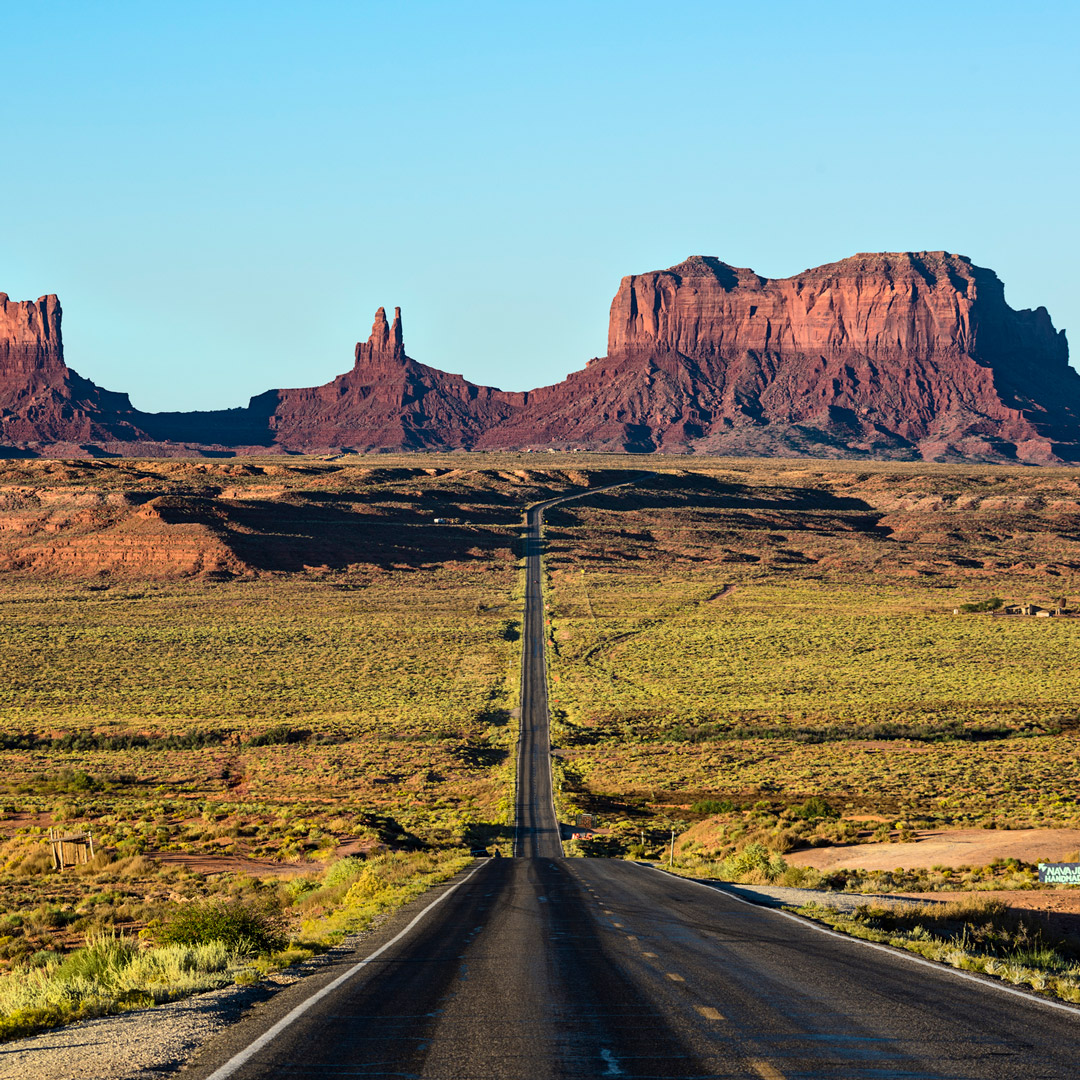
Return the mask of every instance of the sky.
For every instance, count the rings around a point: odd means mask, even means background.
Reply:
[[[749,3],[531,2],[137,2],[56,0],[7,13],[1,42],[0,289],[15,299],[60,294],[68,366],[148,410],[231,407],[269,388],[317,385],[348,369],[378,306],[401,306],[408,355],[476,382],[518,391],[557,381],[605,350],[608,308],[623,275],[661,269],[701,253],[778,278],[859,252],[945,249],[997,270],[1013,307],[1045,306],[1074,339],[1073,361],[1080,363],[1078,166],[1080,162],[1080,4],[1069,2]]]

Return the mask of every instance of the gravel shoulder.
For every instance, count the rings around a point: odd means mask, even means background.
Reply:
[[[157,1078],[179,1069],[205,1040],[243,1015],[254,1004],[270,996],[275,988],[261,984],[247,988],[227,987],[149,1009],[84,1021],[25,1039],[0,1044],[0,1076],[6,1080],[108,1080]]]

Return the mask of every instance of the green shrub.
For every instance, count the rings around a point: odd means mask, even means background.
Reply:
[[[710,800],[698,801],[691,805],[690,810],[695,813],[710,815],[729,813],[736,809],[735,804],[730,800]]]
[[[765,844],[756,841],[748,844],[740,851],[715,864],[714,871],[719,879],[753,884],[771,883],[782,877],[788,869],[788,865],[780,855],[771,851]]]
[[[323,887],[330,887],[353,882],[363,873],[365,866],[365,860],[354,856],[348,856],[338,860],[328,867],[323,878]]]
[[[1000,609],[1004,603],[1003,599],[995,597],[983,601],[968,603],[960,605],[960,610],[966,613],[988,612]]]
[[[157,936],[162,944],[197,945],[218,942],[239,952],[267,953],[283,947],[287,942],[283,919],[279,911],[267,905],[235,900],[211,900],[188,904],[179,908],[159,930]]]
[[[121,936],[104,936],[88,940],[88,946],[66,956],[55,970],[54,977],[62,982],[73,982],[81,979],[111,985],[115,983],[119,975],[131,962],[137,950],[136,942]]]
[[[805,801],[801,807],[793,808],[790,812],[793,816],[808,820],[813,820],[823,818],[834,818],[839,817],[839,813],[829,805],[822,796],[813,796]]]

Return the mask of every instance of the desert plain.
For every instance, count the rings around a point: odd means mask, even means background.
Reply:
[[[446,877],[478,851],[510,850],[523,579],[521,516],[526,505],[560,494],[632,482],[548,511],[544,571],[556,802],[570,854],[668,860],[681,872],[730,880],[911,896],[985,892],[1031,910],[1079,911],[1071,891],[1038,889],[1033,864],[1080,849],[1076,778],[1080,610],[1080,472],[1077,468],[555,454],[425,454],[181,460],[7,460],[0,463],[0,963],[11,973],[52,966],[102,933],[152,943],[179,906],[239,900],[272,908],[297,956],[395,903],[389,887]],[[48,830],[93,835],[94,859],[60,874],[52,868]],[[391,870],[366,890],[355,887],[364,866]],[[1027,603],[1053,615],[1006,614]]]

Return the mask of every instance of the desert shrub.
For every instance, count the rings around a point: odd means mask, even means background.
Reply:
[[[338,860],[328,867],[323,878],[323,886],[329,888],[355,881],[365,869],[365,860],[354,856],[348,856]]]
[[[771,851],[765,844],[756,841],[748,844],[742,849],[716,865],[717,876],[722,879],[750,883],[770,883],[781,877],[789,867],[781,856]]]
[[[819,885],[821,877],[820,872],[814,868],[794,865],[788,865],[778,879],[779,884],[790,887],[813,888]]]
[[[241,952],[266,953],[283,947],[287,942],[283,919],[280,912],[267,904],[233,899],[195,902],[178,908],[161,927],[156,936],[162,944],[199,945],[220,941],[228,948]]]
[[[53,862],[51,854],[45,846],[41,845],[33,848],[22,857],[10,865],[11,872],[18,876],[28,876],[46,873],[51,871],[53,867]]]
[[[0,1039],[14,1038],[79,1018],[141,1007],[219,986],[232,981],[239,961],[236,953],[219,941],[201,945],[169,945],[142,951],[124,937],[110,934],[88,939],[87,946],[63,958],[48,952],[38,961],[0,977]]]
[[[980,601],[960,605],[961,612],[971,613],[997,611],[1004,605],[1003,599],[995,597]]]
[[[82,979],[108,983],[115,982],[120,972],[130,964],[137,950],[136,944],[126,937],[110,935],[91,939],[85,948],[75,951],[64,958],[54,972],[54,977],[61,981],[71,982]]]
[[[105,786],[101,781],[80,769],[63,768],[57,772],[36,777],[20,785],[15,789],[20,793],[60,794],[73,793],[85,793],[99,791]]]
[[[259,747],[277,745],[291,745],[309,740],[313,734],[310,729],[291,727],[287,725],[279,725],[244,740],[243,745],[250,747]]]
[[[730,800],[713,800],[709,799],[696,802],[691,805],[691,812],[700,814],[713,815],[732,812],[736,809],[735,804]]]
[[[801,807],[794,808],[790,811],[791,815],[808,821],[823,818],[834,818],[839,817],[839,812],[832,808],[822,796],[812,796],[803,803]]]
[[[947,903],[899,904],[867,903],[850,913],[812,904],[799,909],[801,913],[859,937],[908,949],[925,957],[967,970],[981,971],[1016,985],[1028,985],[1037,991],[1051,993],[1070,1001],[1080,1000],[1080,944],[1074,935],[1055,930],[1048,922],[1030,913],[1011,910],[998,900],[970,897]]]
[[[149,735],[138,733],[110,734],[87,732],[73,732],[53,738],[32,733],[8,732],[0,736],[0,750],[32,750],[43,752],[97,751],[119,751],[137,749],[162,750],[189,750],[221,746],[235,739],[232,733],[219,730],[200,730],[163,735]]]

